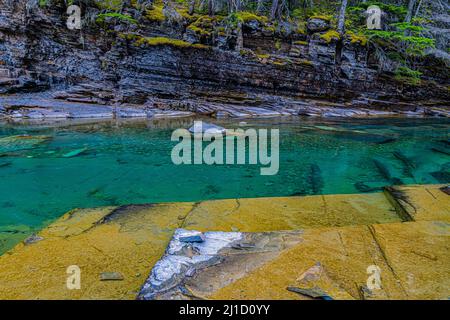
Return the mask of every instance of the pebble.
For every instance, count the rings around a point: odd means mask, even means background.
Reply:
[[[32,235],[23,241],[25,245],[28,245],[39,242],[40,241],[44,240],[44,238],[39,236],[35,234]]]
[[[101,272],[100,279],[102,281],[120,281],[124,280],[124,278],[122,274],[118,272],[103,272],[102,274]]]

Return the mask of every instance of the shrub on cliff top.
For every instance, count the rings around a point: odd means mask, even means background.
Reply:
[[[407,13],[407,9],[406,7],[401,5],[389,4],[378,1],[368,1],[364,3],[360,3],[357,5],[348,7],[347,10],[349,12],[354,12],[363,11],[367,10],[367,8],[373,5],[379,6],[381,10],[385,12],[390,13],[396,16],[398,19],[403,20]]]
[[[408,55],[415,56],[421,56],[425,54],[425,50],[429,48],[433,48],[435,45],[435,40],[430,38],[423,37],[417,36],[406,36],[403,32],[399,31],[388,31],[374,30],[370,30],[365,33],[369,36],[369,38],[383,47],[387,47],[388,48],[392,47],[393,49],[398,48],[399,45],[405,47],[404,53]]]
[[[408,67],[404,66],[401,66],[397,68],[395,73],[398,75],[413,78],[420,78],[422,74],[420,71],[413,70]]]

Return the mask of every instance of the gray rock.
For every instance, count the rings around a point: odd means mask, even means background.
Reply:
[[[330,23],[327,21],[322,19],[316,18],[312,18],[308,20],[307,25],[307,29],[312,33],[318,32],[322,32],[328,30],[330,27]]]
[[[187,243],[192,242],[196,242],[198,243],[203,242],[205,241],[205,237],[203,233],[199,232],[197,232],[197,233],[189,235],[179,237],[179,241]]]
[[[120,118],[130,118],[147,117],[148,115],[146,111],[142,109],[130,108],[118,108],[116,111],[116,116]]]
[[[35,234],[32,235],[23,241],[25,245],[28,245],[36,243],[40,241],[44,240],[44,238]]]

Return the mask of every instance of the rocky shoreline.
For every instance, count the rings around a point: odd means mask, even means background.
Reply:
[[[196,107],[193,111],[177,108],[159,108],[160,104],[156,101],[152,104],[139,105],[133,104],[100,104],[81,102],[75,102],[46,97],[29,95],[14,95],[10,96],[0,96],[0,120],[7,121],[13,121],[29,120],[36,121],[43,120],[48,121],[70,119],[122,119],[133,118],[164,119],[190,117],[197,115],[209,116],[215,118],[235,118],[239,119],[252,118],[298,117],[353,118],[408,117],[443,117],[450,118],[450,109],[437,106],[426,106],[408,107],[404,109],[393,110],[349,107],[344,104],[333,103],[317,100],[287,101],[281,101],[280,106],[272,106],[256,107],[241,105],[227,105],[205,101],[201,102],[185,100],[184,103]]]
[[[396,79],[392,72],[380,72],[373,49],[353,39],[329,40],[324,37],[331,27],[325,20],[309,19],[305,33],[294,33],[290,25],[285,26],[286,32],[271,31],[256,17],[245,20],[228,35],[215,34],[222,27],[214,19],[202,16],[185,18],[179,21],[148,22],[136,12],[136,19],[143,24],[130,25],[125,21],[108,20],[101,25],[87,25],[81,34],[65,28],[65,5],[56,2],[50,7],[27,8],[27,1],[22,0],[0,5],[0,99],[0,119],[131,118],[187,117],[194,114],[223,118],[298,116],[344,117],[435,116],[450,117],[448,75],[439,59],[430,55],[421,62],[436,71],[425,73],[420,85]],[[191,32],[201,21],[207,38]],[[86,12],[98,10],[87,6]]]

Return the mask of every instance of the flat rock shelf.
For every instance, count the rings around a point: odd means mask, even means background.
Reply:
[[[169,297],[180,299],[310,299],[315,296],[337,299],[440,299],[449,297],[448,256],[447,249],[450,243],[450,198],[445,189],[448,185],[411,185],[390,187],[379,193],[367,194],[220,200],[191,203],[166,203],[73,210],[37,234],[40,241],[20,244],[0,257],[0,299],[125,299]],[[198,263],[188,272],[165,275],[159,283],[157,294],[147,295],[153,267],[165,260],[169,267],[173,253],[187,261],[199,261],[202,254],[218,261],[212,265]],[[68,267],[75,264],[80,267],[83,275],[80,290],[69,290],[65,288]],[[380,270],[382,277],[382,290],[367,289],[367,268],[375,264]],[[205,232],[205,242],[189,246],[180,244],[180,235],[190,232],[184,230]],[[107,273],[121,274],[120,280],[102,281],[101,275]]]

